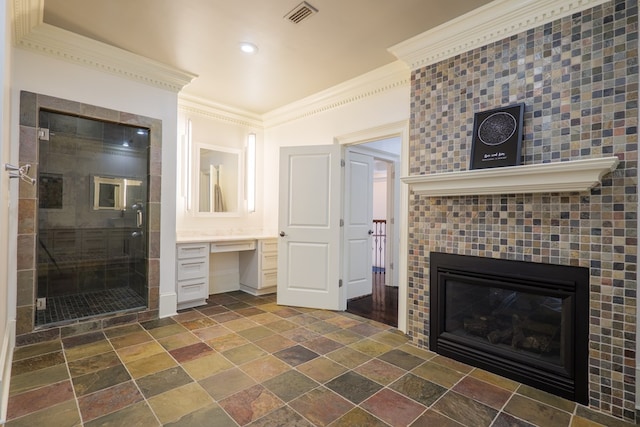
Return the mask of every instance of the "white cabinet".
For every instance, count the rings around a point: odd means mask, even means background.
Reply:
[[[260,239],[255,250],[239,252],[240,256],[239,260],[240,276],[240,289],[253,295],[262,295],[276,292],[277,278],[277,249],[278,243],[277,239]]]
[[[206,304],[209,290],[209,243],[177,244],[177,293],[178,309],[182,309]]]

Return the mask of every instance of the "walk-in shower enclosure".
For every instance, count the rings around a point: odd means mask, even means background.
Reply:
[[[133,322],[157,319],[159,304],[163,125],[161,120],[137,114],[21,90],[19,126],[19,165],[31,165],[29,175],[36,181],[34,186],[24,181],[19,181],[17,237],[16,345],[22,345]]]
[[[147,247],[149,151],[149,129],[103,121],[42,109],[39,113],[38,149],[39,157],[37,188],[38,193],[36,250],[37,258],[37,295],[35,315],[35,326],[51,324],[103,314],[147,307]]]

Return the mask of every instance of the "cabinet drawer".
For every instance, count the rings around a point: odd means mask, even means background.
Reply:
[[[277,268],[277,253],[263,253],[262,256],[262,269],[264,270],[275,269]]]
[[[201,278],[206,278],[208,275],[208,264],[205,259],[201,258],[196,258],[194,259],[179,260],[177,264],[177,274],[178,280]]]
[[[178,302],[182,302],[200,299],[206,299],[208,295],[208,281],[203,279],[195,279],[197,280],[182,281],[178,283],[177,296]]]
[[[260,284],[259,288],[265,288],[275,286],[277,285],[277,271],[263,271],[262,274],[262,280]]]
[[[255,240],[247,240],[245,241],[240,241],[218,242],[212,242],[210,245],[210,252],[213,253],[231,252],[240,251],[254,250],[256,246],[255,245]]]
[[[192,258],[203,257],[208,255],[208,244],[187,244],[183,245],[177,245],[177,259],[187,259]]]
[[[271,253],[277,253],[278,247],[278,241],[276,240],[270,240],[266,241],[261,241],[261,248],[264,253],[270,252]]]

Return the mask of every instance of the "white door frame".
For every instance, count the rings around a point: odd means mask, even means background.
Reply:
[[[389,174],[386,178],[387,184],[387,200],[386,219],[394,219],[400,216],[399,211],[397,208],[399,197],[398,192],[400,181],[394,177],[400,176],[395,171],[400,168],[400,161],[398,156],[380,151],[374,148],[364,147],[365,143],[346,147],[348,151],[369,156],[376,160],[385,162],[392,167],[393,176]],[[385,274],[385,285],[397,284],[399,281],[397,274],[398,270],[398,249],[394,243],[398,234],[397,223],[393,223],[389,221],[386,228],[386,242],[391,242],[391,244],[385,244],[385,267],[387,274]],[[390,267],[393,262],[393,268]]]
[[[335,141],[344,146],[350,146],[394,137],[401,138],[400,170],[395,171],[395,179],[398,180],[400,176],[408,176],[408,154],[409,136],[408,121],[403,120],[335,137]],[[408,293],[407,284],[407,272],[408,212],[408,186],[402,185],[397,195],[400,208],[399,217],[397,218],[399,234],[398,261],[399,292],[398,299],[398,329],[406,334],[407,326],[407,297]]]

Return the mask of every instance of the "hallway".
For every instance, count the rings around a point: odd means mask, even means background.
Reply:
[[[256,426],[526,426],[628,426],[576,404],[415,347],[394,328],[347,313],[277,306],[274,296],[256,297],[240,292],[211,296],[207,306],[186,310],[174,317],[126,325],[17,348],[14,357],[7,427],[43,425],[60,426]]]
[[[372,320],[383,323],[390,326],[397,327],[398,321],[398,287],[392,286],[385,286],[385,273],[374,272],[372,282],[372,294],[352,299],[347,301],[347,312]]]

